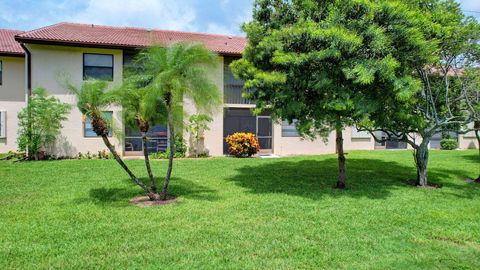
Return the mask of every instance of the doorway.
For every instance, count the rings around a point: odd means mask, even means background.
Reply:
[[[386,140],[387,138],[388,136],[383,132],[380,131],[375,133],[376,137],[382,140],[385,140],[380,143],[379,142],[375,142],[375,146],[374,149],[380,149],[378,150],[387,149],[407,149],[407,144],[406,142],[393,139],[389,140]]]
[[[261,153],[272,153],[273,139],[272,129],[273,124],[270,116],[266,113],[257,116],[253,115],[250,109],[246,108],[226,108],[224,112],[224,126],[223,137],[224,153],[228,154],[228,146],[225,141],[226,137],[236,132],[252,133],[256,135],[259,142]]]

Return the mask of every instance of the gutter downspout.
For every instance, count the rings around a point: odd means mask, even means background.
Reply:
[[[27,69],[26,76],[26,104],[28,111],[27,110],[29,120],[32,118],[31,115],[31,111],[29,108],[29,98],[30,98],[32,94],[31,71],[31,54],[27,47],[23,44],[25,43],[20,43],[21,47],[22,47],[26,54],[26,71]],[[32,126],[31,122],[30,120],[29,123],[28,130],[29,128],[28,136],[28,140],[30,141],[32,140],[31,136],[32,134],[32,130],[31,132]],[[26,156],[27,158],[31,156],[31,154],[28,148],[28,144],[27,143]]]
[[[31,80],[31,54],[27,47],[23,44],[25,43],[20,43],[21,47],[22,47],[26,54],[26,66],[27,72],[26,77],[27,87],[26,91],[27,99],[27,104],[28,102],[28,97],[30,97],[32,93]]]

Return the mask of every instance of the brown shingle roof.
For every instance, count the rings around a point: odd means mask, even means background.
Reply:
[[[15,35],[23,33],[21,32],[23,31],[12,30],[0,29],[0,55],[8,55],[19,56],[24,55],[24,51],[20,45],[16,40],[15,42]]]
[[[202,43],[211,50],[221,54],[241,55],[246,43],[246,39],[242,37],[200,33],[160,30],[150,30],[143,28],[103,26],[89,24],[67,23],[60,23],[23,33],[16,36],[16,40],[23,42],[72,45],[77,45],[97,47],[126,48],[137,48],[149,46],[153,43],[163,44],[167,44],[178,41],[194,41]]]

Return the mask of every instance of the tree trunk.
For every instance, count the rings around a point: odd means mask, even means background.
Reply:
[[[423,138],[423,141],[415,151],[414,154],[417,173],[416,185],[419,186],[423,187],[427,186],[427,170],[429,155],[429,151],[428,147],[429,139],[427,139]]]
[[[338,163],[339,171],[338,180],[335,188],[344,189],[346,186],[345,163],[345,158],[343,146],[343,138],[342,129],[337,127],[336,130],[336,143],[338,159]]]
[[[148,140],[146,132],[142,132],[143,149],[145,161],[146,169],[149,177],[151,188],[152,193],[156,193],[158,192],[154,177],[152,172],[149,157],[147,147]]]
[[[198,158],[199,154],[199,140],[198,131],[195,137],[196,137],[196,146],[195,153],[195,157]]]
[[[161,201],[162,200],[166,200],[167,196],[169,183],[171,178],[171,175],[173,167],[173,160],[175,152],[175,134],[174,129],[173,112],[171,107],[169,105],[168,110],[168,117],[169,139],[169,152],[170,150],[169,156],[167,172],[160,196]]]
[[[478,144],[479,150],[479,157],[480,155],[480,122],[478,125],[478,129],[475,130],[475,132]],[[480,173],[479,171],[479,176],[475,181],[475,182],[480,183]]]
[[[154,199],[154,197],[152,193],[150,193],[146,185],[136,177],[133,173],[127,166],[120,157],[116,151],[114,147],[110,142],[108,138],[107,134],[102,134],[101,136],[105,144],[114,157],[115,159],[119,164],[127,173],[134,182],[142,188],[144,192],[148,195],[150,199]]]

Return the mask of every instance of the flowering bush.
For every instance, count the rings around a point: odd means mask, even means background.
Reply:
[[[227,136],[226,141],[229,147],[228,149],[228,153],[236,157],[250,157],[258,152],[260,149],[258,141],[255,135],[251,133],[244,133],[238,132]]]

